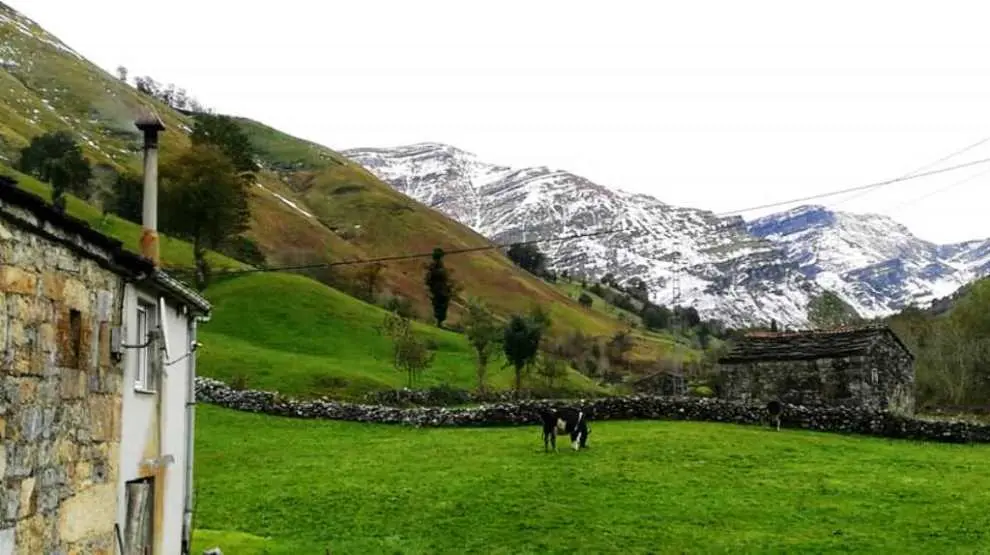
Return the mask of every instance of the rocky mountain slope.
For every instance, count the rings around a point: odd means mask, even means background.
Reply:
[[[870,214],[854,214],[832,211],[820,206],[804,206],[792,210],[758,219],[746,224],[749,231],[782,247],[789,262],[798,265],[805,276],[836,292],[862,314],[871,315],[885,314],[911,305],[926,306],[936,299],[950,294],[966,284],[990,272],[990,240],[976,241],[950,245],[937,245],[917,238],[904,226],[885,216]]]
[[[597,278],[609,271],[623,279],[638,277],[646,281],[656,302],[670,303],[674,294],[673,274],[678,270],[682,298],[707,316],[721,318],[733,323],[767,323],[771,318],[792,326],[806,326],[808,301],[829,288],[867,317],[885,315],[911,302],[926,303],[989,271],[990,241],[945,246],[931,245],[912,236],[909,231],[887,218],[836,213],[816,207],[805,207],[747,223],[738,218],[723,219],[708,211],[670,206],[650,196],[614,190],[567,172],[542,167],[519,169],[490,164],[450,145],[426,143],[392,148],[365,148],[346,150],[344,154],[402,192],[466,224],[497,242],[529,240],[616,229],[620,232],[541,245],[556,268]]]

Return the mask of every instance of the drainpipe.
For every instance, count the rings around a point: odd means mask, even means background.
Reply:
[[[186,413],[186,432],[184,494],[183,534],[182,539],[182,555],[191,555],[191,546],[193,507],[193,469],[195,414],[195,377],[196,373],[195,364],[196,359],[195,352],[197,345],[197,317],[188,319],[188,333],[190,353],[187,364],[188,369],[186,399],[185,405]]]

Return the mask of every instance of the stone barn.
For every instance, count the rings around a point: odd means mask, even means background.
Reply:
[[[718,360],[717,393],[721,398],[764,404],[773,398],[786,403],[812,406],[835,405],[895,410],[910,413],[914,410],[914,356],[892,330],[884,325],[870,327],[775,333],[753,333],[736,342],[729,352]]]

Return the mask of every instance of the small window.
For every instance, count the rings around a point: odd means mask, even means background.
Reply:
[[[155,357],[157,353],[157,343],[151,334],[156,328],[156,319],[155,306],[151,303],[139,301],[136,316],[137,344],[143,346],[137,350],[137,360],[134,389],[145,391],[156,391],[156,370]]]
[[[68,346],[69,352],[67,353],[69,358],[67,366],[73,368],[79,368],[81,363],[82,329],[81,314],[79,310],[71,309],[69,315],[69,344]]]

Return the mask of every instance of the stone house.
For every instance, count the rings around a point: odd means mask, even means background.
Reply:
[[[0,555],[56,553],[187,553],[192,492],[192,452],[196,325],[210,313],[210,305],[199,295],[157,268],[157,260],[125,251],[120,243],[92,229],[84,222],[58,212],[39,197],[18,188],[12,179],[0,177],[0,365],[0,476]]]
[[[718,360],[716,392],[720,397],[748,402],[764,403],[774,399],[787,403],[813,406],[836,405],[895,410],[910,413],[914,410],[914,356],[890,328],[885,326],[868,326],[859,328],[775,333],[765,332],[751,334],[736,342],[727,354]]]

